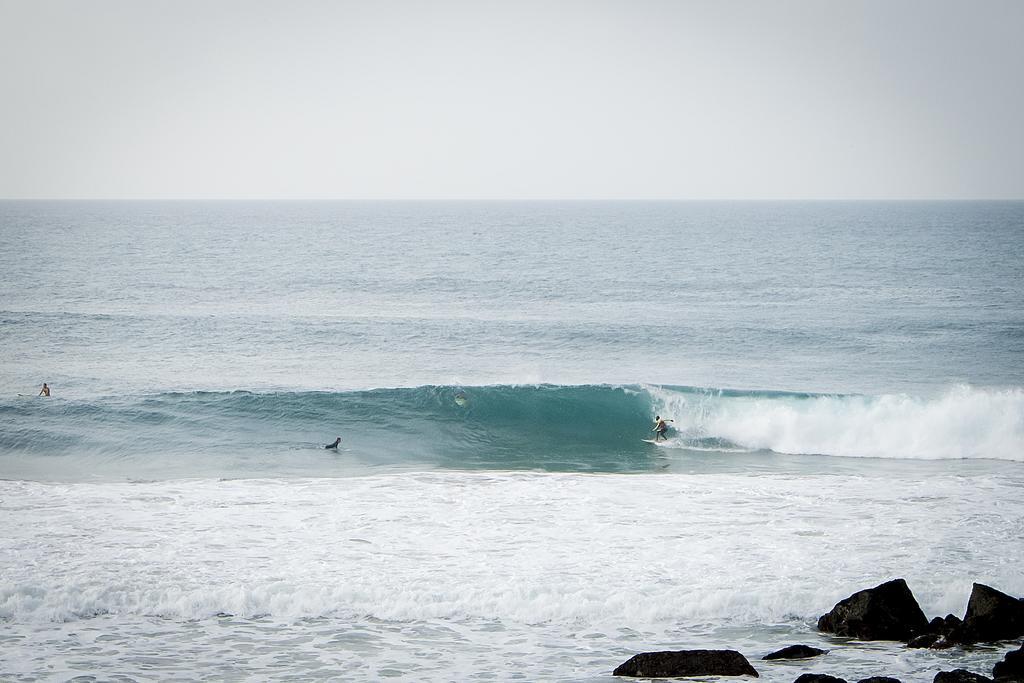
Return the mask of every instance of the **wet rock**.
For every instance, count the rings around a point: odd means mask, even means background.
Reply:
[[[906,583],[901,577],[870,589],[862,590],[837,603],[829,613],[819,618],[817,625],[819,630],[843,636],[849,636],[864,640],[907,640],[927,630],[928,621]]]
[[[843,679],[825,674],[810,673],[806,673],[797,678],[793,683],[848,683]]]
[[[996,663],[993,669],[993,676],[997,682],[1001,683],[1018,682],[1024,683],[1024,644],[1019,649],[1008,652],[1002,661]]]
[[[929,624],[927,632],[913,637],[908,641],[907,647],[914,648],[946,649],[963,643],[962,621],[953,615],[948,615],[944,618],[935,618]]]
[[[857,683],[902,683],[899,679],[883,676],[878,676],[876,677],[871,677],[859,680]]]
[[[617,676],[648,677],[721,676],[736,676],[747,675],[758,677],[758,673],[741,653],[730,650],[680,650],[643,653],[637,654],[616,668],[612,674]]]
[[[951,671],[943,671],[936,674],[932,683],[992,683],[990,678],[962,669],[956,669]]]
[[[944,617],[935,617],[929,624],[929,629],[936,632],[945,633],[950,633],[963,628],[963,621],[959,618],[952,614],[948,614]]]
[[[943,637],[937,633],[926,633],[912,638],[907,643],[907,648],[930,648]]]
[[[930,647],[933,649],[944,649],[964,643],[964,632],[962,620],[951,614],[943,618],[936,618],[931,621],[928,628],[934,632],[939,633],[940,637]]]
[[[974,583],[963,622],[964,639],[969,642],[1008,640],[1024,635],[1024,601],[1001,592],[983,584]]]
[[[764,660],[789,659],[797,659],[808,658],[818,656],[826,653],[828,651],[801,644],[796,645],[791,645],[769,654],[761,658]]]
[[[936,641],[930,645],[930,649],[948,649],[956,646],[962,644],[962,641],[958,638],[952,639],[948,636],[940,635]]]

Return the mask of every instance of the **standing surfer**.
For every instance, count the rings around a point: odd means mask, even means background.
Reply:
[[[651,430],[655,432],[655,441],[659,441],[659,436],[663,440],[667,440],[666,433],[668,429],[667,422],[674,422],[670,419],[664,419],[657,415],[655,416],[655,427]]]

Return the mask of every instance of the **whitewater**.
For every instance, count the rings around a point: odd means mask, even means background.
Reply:
[[[638,651],[725,647],[742,651],[768,682],[788,683],[809,670],[856,680],[876,674],[929,682],[937,671],[961,667],[987,674],[1006,647],[912,651],[897,643],[858,643],[816,632],[815,619],[854,591],[903,576],[929,617],[963,613],[975,580],[1020,597],[1024,588],[1024,204],[1017,202],[462,203],[0,202],[0,680],[432,680],[614,681],[610,671]],[[829,649],[826,660],[762,663],[762,655],[795,642]],[[648,445],[655,414],[674,420],[665,445]],[[54,391],[49,400],[35,396],[44,380]]]

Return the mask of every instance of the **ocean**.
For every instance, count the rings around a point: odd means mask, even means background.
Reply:
[[[637,652],[677,649],[739,649],[769,683],[789,683],[805,672],[930,682],[938,670],[964,668],[988,675],[1008,645],[913,651],[897,643],[852,641],[816,632],[816,619],[855,591],[903,576],[929,618],[962,613],[975,580],[1020,597],[1024,586],[1024,202],[4,202],[0,206],[0,675],[3,681],[218,680],[615,681],[611,670]],[[796,642],[831,650],[823,659],[763,663],[762,655]],[[648,444],[655,414],[674,420],[664,445]]]

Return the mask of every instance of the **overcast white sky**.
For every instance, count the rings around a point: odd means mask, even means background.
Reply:
[[[649,198],[672,199],[771,198],[1023,198],[1024,185],[1024,1],[625,1],[396,2],[152,0],[0,1],[0,198]]]

